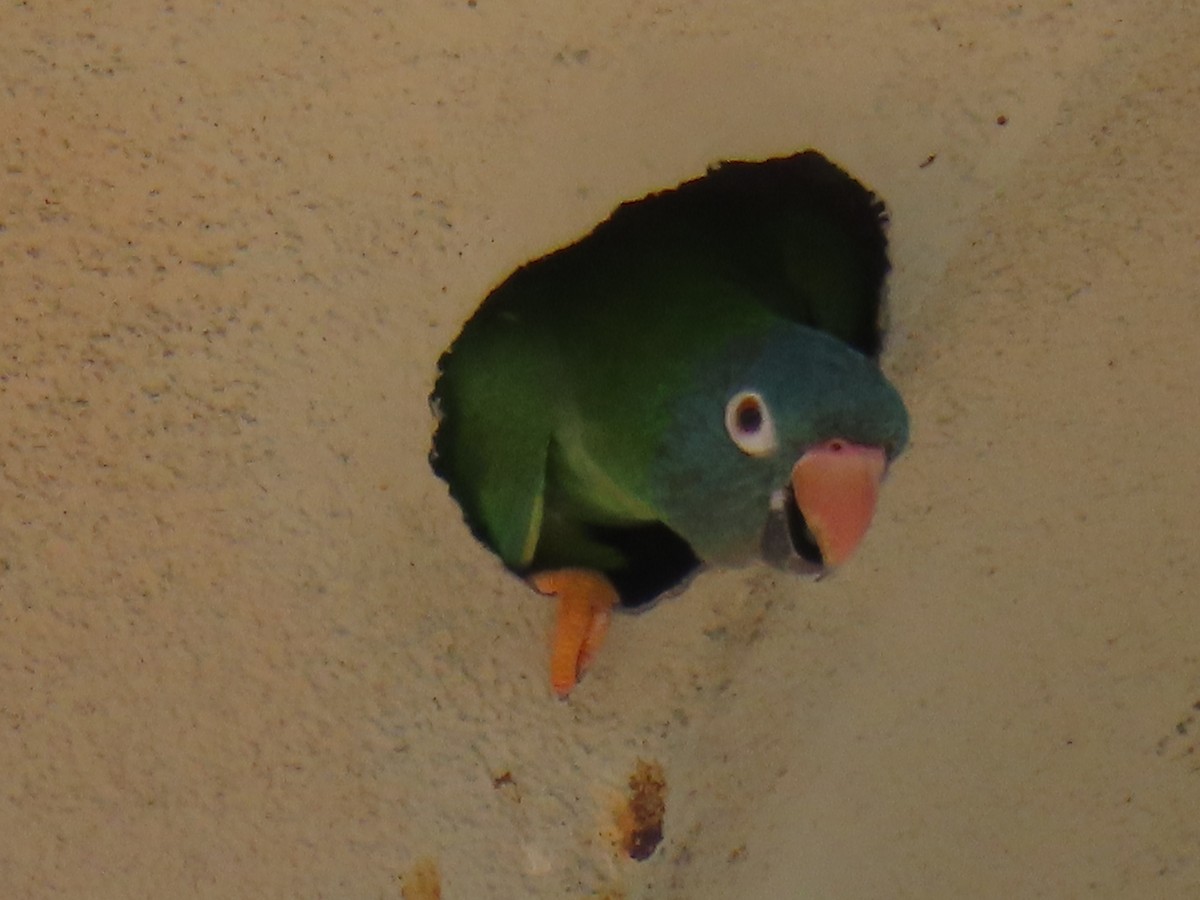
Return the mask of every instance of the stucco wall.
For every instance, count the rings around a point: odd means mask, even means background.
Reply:
[[[1200,893],[1200,527],[1200,405],[1200,143],[1200,19],[1188,2],[779,2],[679,4],[212,2],[51,4],[32,0],[0,8],[0,835],[0,878],[9,897],[384,897],[515,898],[1194,896]],[[580,235],[621,201],[696,175],[715,159],[764,157],[817,146],[883,195],[892,210],[894,336],[887,364],[915,416],[912,449],[891,476],[865,549],[838,577],[813,585],[761,568],[703,574],[682,597],[617,621],[600,661],[566,704],[549,697],[545,642],[552,610],[474,543],[425,459],[432,423],[426,403],[438,355],[485,292],[516,265]],[[614,848],[615,814],[639,759],[661,764],[668,786],[665,837],[654,857],[635,863]]]

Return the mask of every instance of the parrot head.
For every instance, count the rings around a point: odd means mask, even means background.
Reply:
[[[909,420],[901,398],[873,360],[824,332],[782,321],[766,335],[729,343],[705,358],[689,371],[688,388],[668,402],[661,442],[656,447],[651,483],[666,524],[684,538],[703,561],[734,564],[758,556],[773,564],[803,572],[820,573],[844,563],[860,543],[874,512],[878,489],[891,462],[905,449]]]

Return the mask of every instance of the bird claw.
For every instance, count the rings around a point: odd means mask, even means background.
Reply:
[[[619,600],[616,590],[604,574],[588,569],[561,569],[537,573],[529,577],[530,584],[541,593],[558,598],[558,606],[551,651],[550,670],[551,686],[557,696],[566,699],[584,671],[591,664],[604,640],[611,618],[613,608]]]

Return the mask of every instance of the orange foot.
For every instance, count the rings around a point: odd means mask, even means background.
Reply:
[[[552,646],[550,673],[552,689],[559,698],[566,698],[577,683],[578,679],[594,658],[604,640],[614,607],[620,599],[610,580],[597,571],[582,569],[561,569],[536,573],[528,579],[535,589],[544,594],[558,597],[558,608]]]

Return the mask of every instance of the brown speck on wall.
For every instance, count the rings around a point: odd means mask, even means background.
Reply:
[[[401,893],[403,900],[441,900],[442,895],[440,870],[436,859],[429,857],[424,857],[417,860],[404,877]]]
[[[618,821],[623,852],[632,859],[640,861],[650,858],[661,842],[666,809],[665,803],[667,790],[665,774],[660,764],[653,761],[639,760],[629,779],[630,796],[627,806],[621,811]]]

